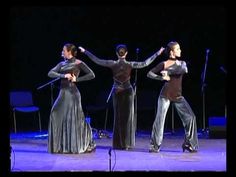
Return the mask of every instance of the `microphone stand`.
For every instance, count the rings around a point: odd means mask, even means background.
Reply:
[[[53,106],[54,99],[53,98],[53,86],[54,82],[55,82],[61,78],[57,78],[45,84],[43,84],[43,85],[38,87],[37,90],[39,90],[49,85],[50,85],[51,95],[51,106]]]
[[[135,71],[135,76],[133,85],[134,89],[134,123],[135,131],[136,133],[137,127],[137,68]],[[138,61],[139,57],[139,48],[137,48],[136,51],[136,61]]]
[[[222,66],[221,65],[220,70],[226,75],[227,74],[227,70]],[[224,115],[226,119],[227,117],[227,107],[225,102],[225,112],[224,110],[225,114],[226,115]]]
[[[206,124],[205,120],[206,122],[205,115],[205,86],[206,88],[205,78],[207,66],[208,60],[208,55],[210,50],[208,49],[207,48],[206,53],[205,64],[204,69],[202,73],[202,83],[201,87],[202,95],[202,109],[203,123],[203,127],[202,131],[205,132],[206,132],[206,127],[205,122]]]
[[[51,105],[52,107],[54,102],[53,95],[53,86],[54,82],[55,82],[60,79],[62,78],[55,78],[55,79],[48,82],[49,83],[43,84],[43,85],[38,87],[37,90],[39,90],[49,85],[50,85],[51,95]],[[61,56],[64,60],[65,62],[66,60],[66,59],[63,53],[62,52]]]
[[[61,78],[57,78],[53,80],[48,82],[48,83],[42,85],[37,88],[37,90],[39,90],[49,85],[50,85],[50,89],[51,99],[51,105],[52,107],[54,102],[53,97],[53,86],[54,82],[55,82]],[[47,134],[43,134],[45,135],[38,135],[34,137],[44,137],[49,135]]]
[[[99,138],[104,138],[102,137],[110,138],[109,134],[106,130],[107,120],[108,115],[109,105],[108,103],[110,99],[114,89],[114,86],[112,86],[112,87],[109,94],[107,99],[106,102],[106,110],[105,119],[104,126],[104,130],[99,130],[98,134]]]
[[[111,153],[112,149],[110,148],[108,153],[109,157],[109,172],[111,172]]]

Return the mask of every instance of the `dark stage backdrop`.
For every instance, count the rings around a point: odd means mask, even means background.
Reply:
[[[213,116],[224,116],[225,110],[226,61],[226,20],[227,12],[224,7],[216,6],[103,6],[92,6],[70,7],[12,7],[10,10],[10,49],[11,61],[10,90],[29,89],[33,91],[36,103],[40,106],[42,111],[43,127],[47,129],[51,104],[51,90],[50,85],[39,90],[37,88],[51,80],[47,75],[49,70],[62,60],[61,55],[61,51],[64,44],[68,42],[73,43],[77,46],[82,46],[95,54],[99,57],[106,59],[116,59],[115,50],[115,46],[120,43],[126,43],[129,51],[127,60],[136,60],[136,49],[139,48],[138,60],[142,61],[158,50],[161,46],[165,47],[168,42],[172,40],[176,40],[180,43],[182,51],[182,59],[186,60],[189,68],[189,73],[184,76],[183,83],[183,94],[190,104],[197,117],[198,127],[202,128],[202,106],[201,83],[201,75],[205,64],[206,56],[206,50],[209,49],[209,58],[206,73],[206,118]],[[78,58],[87,63],[95,73],[96,77],[94,80],[78,83],[79,88],[82,96],[82,102],[84,106],[92,103],[97,93],[105,89],[109,90],[112,85],[112,75],[109,69],[99,66],[92,62],[84,55],[79,53]],[[139,93],[145,90],[155,91],[158,95],[162,85],[162,82],[152,80],[146,77],[147,72],[159,62],[162,58],[156,60],[148,67],[138,71],[137,88]],[[58,93],[58,83],[55,83],[53,90],[53,96],[55,100]],[[150,126],[155,117],[152,114],[146,123]],[[180,120],[177,118],[176,123],[180,125]],[[113,119],[111,114],[108,119]],[[105,119],[101,119],[101,125]],[[134,70],[132,76],[134,78]]]

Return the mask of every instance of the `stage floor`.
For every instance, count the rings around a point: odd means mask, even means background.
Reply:
[[[196,153],[182,152],[181,146],[183,141],[183,134],[171,133],[165,133],[163,142],[160,153],[148,153],[150,133],[146,132],[139,132],[136,136],[136,145],[134,149],[126,151],[118,150],[111,150],[111,155],[109,155],[109,150],[111,149],[112,139],[104,137],[95,139],[97,145],[96,152],[83,154],[51,154],[47,152],[47,132],[43,132],[41,133],[23,133],[11,134],[10,141],[12,150],[11,153],[11,172],[98,172],[121,171],[142,171],[147,172],[151,171],[178,172],[187,172],[191,171],[208,172],[224,172],[227,170],[226,163],[226,139],[210,139],[209,137],[199,134],[199,151]]]

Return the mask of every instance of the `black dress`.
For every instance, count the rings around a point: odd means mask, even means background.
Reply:
[[[95,148],[95,144],[93,140],[92,130],[89,124],[85,121],[85,117],[82,109],[81,100],[81,96],[79,91],[76,85],[76,83],[69,81],[65,78],[65,73],[72,73],[76,75],[76,82],[84,81],[93,79],[95,76],[92,70],[83,62],[73,57],[70,59],[59,63],[59,64],[49,71],[48,76],[52,78],[61,77],[61,82],[60,91],[58,96],[51,110],[49,123],[48,138],[48,151],[51,153],[82,153]],[[78,77],[81,70],[86,74],[84,76]]]
[[[88,51],[85,51],[85,54],[93,61],[99,65],[103,66],[108,67],[112,70],[114,83],[113,86],[113,104],[114,114],[113,137],[113,149],[127,149],[131,148],[135,146],[135,140],[136,122],[134,114],[134,90],[130,82],[131,70],[134,69],[143,68],[151,64],[158,55],[158,52],[157,52],[143,62],[128,61],[124,59],[112,60],[103,60],[98,58]]]

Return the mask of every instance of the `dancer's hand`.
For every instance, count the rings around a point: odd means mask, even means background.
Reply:
[[[166,49],[163,47],[161,47],[158,52],[158,55],[162,55],[160,54]]]
[[[85,51],[85,49],[84,48],[80,46],[81,47],[78,47],[81,53],[84,53]]]
[[[67,73],[66,75],[65,73],[65,78],[69,79],[67,80],[70,81],[73,79],[73,78],[71,74],[72,73]]]
[[[72,80],[72,82],[76,82],[76,77],[73,73],[72,76],[71,82]]]
[[[162,70],[164,71],[161,71],[162,77],[164,80],[169,81],[170,80],[170,76],[168,74],[166,70]]]

